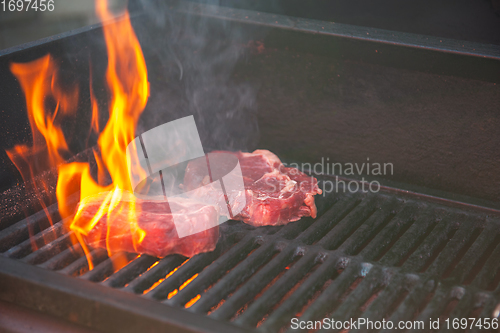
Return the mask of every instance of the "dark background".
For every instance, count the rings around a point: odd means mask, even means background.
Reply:
[[[463,40],[480,42],[485,43],[500,44],[500,0],[421,0],[415,1],[381,0],[271,0],[221,0],[216,2],[223,6],[248,9],[305,18],[336,22],[383,29],[414,33]],[[201,3],[208,2],[203,0],[192,0]]]
[[[244,116],[237,125],[230,128],[243,136],[256,135],[257,139],[242,140],[233,147],[250,150],[257,148],[269,149],[286,161],[315,163],[327,158],[332,162],[349,163],[364,163],[369,157],[371,162],[393,163],[395,172],[380,179],[385,184],[468,201],[478,199],[494,207],[500,200],[500,93],[498,61],[486,62],[475,57],[463,57],[347,40],[271,29],[258,29],[257,33],[247,26],[237,27],[251,31],[237,43],[262,42],[264,48],[261,53],[251,46],[229,72],[225,87],[252,87],[255,94],[251,104],[209,104],[217,117],[228,105],[256,119],[258,130],[252,127]],[[498,2],[481,0],[400,2],[396,1],[258,1],[246,2],[236,1],[221,1],[222,5],[364,26],[500,45],[500,18],[498,14]],[[0,134],[1,151],[0,189],[11,187],[20,181],[19,175],[2,150],[30,141],[30,132],[25,114],[24,97],[8,68],[9,62],[32,60],[49,52],[55,55],[61,65],[61,73],[68,83],[79,82],[85,91],[88,86],[89,58],[92,62],[95,80],[102,78],[106,65],[105,49],[100,30],[96,29],[59,40],[49,41],[26,51],[10,52],[0,58],[0,112],[2,123]],[[181,80],[173,58],[160,59],[158,49],[173,28],[154,29],[153,20],[146,15],[133,21],[145,53],[151,85],[151,96],[143,118],[141,131],[182,115],[193,114],[189,83],[196,75],[191,76],[185,63],[185,77]],[[89,100],[83,98],[80,102],[82,117],[66,124],[66,131],[78,137],[87,137]],[[171,42],[173,52],[188,54],[184,44]],[[85,146],[76,139],[71,145],[75,154]],[[97,83],[95,89],[105,104],[105,89]],[[132,12],[141,13],[141,2],[131,2]],[[485,78],[474,68],[492,69]],[[208,134],[216,124],[206,122]],[[222,35],[207,36],[214,41],[220,40]],[[6,35],[10,28],[5,24],[1,33]],[[158,110],[166,109],[170,110],[158,116]],[[227,99],[229,90],[219,96]],[[208,142],[216,149],[217,142]],[[208,93],[207,97],[220,95]]]

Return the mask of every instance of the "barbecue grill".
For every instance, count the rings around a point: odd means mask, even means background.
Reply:
[[[146,255],[126,254],[128,263],[116,272],[105,249],[91,249],[95,267],[90,271],[81,246],[71,242],[50,188],[42,194],[49,207],[42,211],[28,184],[14,185],[15,173],[5,169],[2,185],[10,187],[2,195],[2,220],[0,224],[0,300],[102,332],[292,332],[291,319],[308,320],[366,318],[372,320],[423,321],[427,330],[429,319],[440,320],[442,332],[446,318],[491,318],[500,316],[500,231],[498,122],[500,47],[303,19],[296,19],[248,10],[219,7],[212,11],[203,5],[190,6],[181,1],[171,8],[173,15],[231,24],[262,38],[267,51],[251,55],[236,66],[234,80],[264,80],[258,96],[259,106],[260,146],[274,151],[286,161],[316,161],[324,155],[342,161],[363,161],[367,155],[394,163],[394,177],[374,177],[382,183],[379,192],[348,191],[345,185],[316,198],[318,218],[305,218],[285,226],[255,228],[234,220],[220,225],[221,238],[215,250],[189,259],[174,254],[161,259]],[[13,130],[25,127],[23,96],[9,70],[9,62],[33,60],[49,52],[61,59],[61,72],[67,79],[88,82],[89,59],[95,72],[103,72],[105,51],[100,24],[5,51],[0,57],[3,112],[10,112]],[[328,182],[362,182],[354,177],[317,174],[311,164],[303,170],[317,176],[321,188]],[[87,159],[91,152],[83,150],[84,130],[69,124],[80,139],[70,143],[77,154],[74,159]],[[170,87],[171,83],[151,75],[151,105],[163,102],[154,95]],[[154,48],[143,47],[150,73],[152,66],[162,67]],[[137,12],[132,15],[135,26],[147,26],[147,15]],[[23,129],[18,136],[4,141],[10,144],[23,140]],[[284,127],[276,126],[279,117],[287,117]],[[392,331],[360,328],[354,331]],[[80,108],[89,108],[89,101],[82,101]],[[420,119],[412,115],[421,106]],[[48,169],[45,178],[55,178]],[[356,109],[356,117],[346,114]]]

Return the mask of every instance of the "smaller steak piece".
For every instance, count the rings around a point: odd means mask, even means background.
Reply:
[[[307,175],[295,168],[288,168],[284,166],[276,155],[266,150],[257,150],[252,153],[216,151],[212,154],[233,154],[238,158],[244,182],[244,193],[227,192],[229,202],[241,203],[243,195],[246,201],[245,206],[238,215],[232,218],[236,220],[241,220],[253,226],[282,225],[295,221],[307,216],[316,217],[317,211],[314,200],[314,195],[323,193],[318,187],[316,178]],[[205,159],[198,159],[190,162],[187,166],[183,185],[186,190],[191,192],[194,197],[205,198],[211,195],[217,195],[205,187],[200,187],[207,184],[210,178],[205,165]],[[210,164],[211,173],[214,174],[214,169],[220,166]],[[220,206],[225,205],[225,200],[218,200]]]
[[[136,198],[130,192],[123,192],[122,196],[111,214],[111,223],[109,223],[108,215],[104,214],[93,228],[83,238],[88,245],[95,247],[108,248],[113,252],[120,251],[143,253],[158,257],[162,257],[176,253],[187,257],[191,257],[199,253],[215,250],[219,235],[218,226],[218,212],[216,207],[182,198],[170,198],[168,202],[162,201],[147,200]],[[83,208],[79,208],[76,221],[79,226],[83,226],[95,216],[109,192],[105,192],[93,197],[85,198],[80,205],[84,204]],[[204,230],[180,239],[177,233],[174,218],[176,222],[197,230]],[[140,231],[134,230],[136,224],[131,222],[131,218],[136,220],[138,225],[146,234],[141,242],[136,242]],[[135,201],[135,212],[131,210],[130,201]]]

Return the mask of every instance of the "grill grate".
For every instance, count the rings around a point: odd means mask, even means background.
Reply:
[[[497,213],[473,207],[458,208],[409,195],[387,191],[376,193],[345,193],[341,192],[317,198],[319,217],[315,220],[308,218],[280,227],[253,228],[240,222],[230,221],[221,226],[221,238],[215,251],[198,255],[190,259],[175,255],[160,259],[145,255],[127,254],[128,264],[115,272],[112,259],[103,249],[91,250],[96,266],[90,272],[80,246],[72,244],[62,221],[49,226],[45,214],[41,212],[0,231],[0,249],[3,257],[26,263],[21,269],[31,269],[35,266],[80,280],[86,280],[120,292],[151,301],[163,308],[181,308],[186,312],[206,316],[227,326],[230,330],[276,332],[289,330],[291,317],[299,317],[303,320],[320,320],[326,316],[341,320],[362,317],[375,321],[384,319],[393,321],[422,320],[427,324],[430,318],[443,320],[449,317],[491,317],[500,302],[500,223]],[[0,277],[3,281],[0,298],[10,298],[5,291],[10,281],[0,265]],[[66,318],[99,328],[99,324],[89,320]],[[60,220],[55,205],[48,209],[54,221]],[[197,327],[202,331],[211,331],[208,327]],[[24,305],[30,305],[28,299],[23,299]],[[58,310],[48,309],[55,315]]]

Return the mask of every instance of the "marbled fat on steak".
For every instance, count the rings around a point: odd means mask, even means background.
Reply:
[[[322,193],[315,178],[307,175],[295,168],[285,167],[276,155],[266,150],[257,150],[252,153],[217,151],[209,154],[232,154],[238,158],[244,183],[244,191],[228,191],[227,194],[231,209],[241,203],[244,195],[245,203],[244,208],[233,219],[243,221],[253,226],[282,225],[295,221],[307,216],[316,217],[317,211],[314,200],[314,195]],[[190,162],[186,169],[183,186],[188,191],[192,191],[194,197],[206,198],[211,195],[217,195],[206,186],[210,178],[207,172],[205,159],[198,159]],[[213,168],[220,168],[224,165],[210,163],[211,174],[215,174]],[[221,207],[227,204],[225,198],[220,197],[218,201]]]

